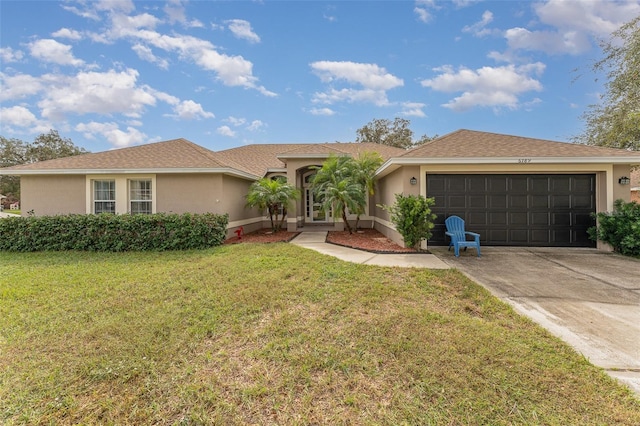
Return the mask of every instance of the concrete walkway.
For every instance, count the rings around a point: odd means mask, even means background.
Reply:
[[[306,231],[301,233],[291,241],[291,243],[303,247],[350,262],[357,263],[380,266],[386,266],[411,267],[435,269],[448,269],[451,267],[434,255],[423,253],[397,254],[378,254],[344,247],[333,244],[326,243],[327,231]]]
[[[9,213],[5,212],[0,212],[0,218],[15,217],[19,217],[19,215]]]

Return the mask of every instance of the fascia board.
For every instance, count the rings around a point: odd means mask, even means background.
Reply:
[[[626,164],[635,165],[640,164],[640,156],[616,156],[614,157],[468,157],[464,158],[460,157],[441,158],[443,157],[427,158],[391,158],[380,166],[375,175],[384,175],[404,165],[408,165],[473,164],[601,164],[605,163],[616,164]]]

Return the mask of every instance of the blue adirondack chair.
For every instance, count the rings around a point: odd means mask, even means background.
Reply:
[[[468,247],[475,247],[477,251],[477,256],[481,257],[480,240],[480,234],[472,232],[465,231],[465,223],[463,219],[458,216],[450,216],[445,221],[447,231],[445,233],[451,240],[448,249],[449,251],[452,245],[454,248],[455,257],[459,257],[459,251],[462,246],[466,252]],[[473,240],[467,240],[467,235],[473,237]]]

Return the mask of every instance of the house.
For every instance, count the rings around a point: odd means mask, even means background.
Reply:
[[[634,202],[640,203],[640,167],[631,172],[630,183],[631,187],[630,192],[631,190],[631,201],[636,201]]]
[[[10,210],[19,210],[20,206],[19,208],[19,202],[15,202],[10,204]]]
[[[461,129],[408,151],[383,145],[363,143],[285,144],[256,144],[214,152],[183,139],[178,139],[104,152],[87,154],[1,169],[0,174],[21,175],[22,211],[32,211],[37,215],[111,212],[116,213],[193,212],[229,213],[229,237],[241,225],[247,233],[269,225],[262,211],[247,208],[245,197],[252,182],[263,177],[283,176],[301,190],[302,198],[288,209],[287,230],[296,231],[320,225],[343,229],[344,224],[329,212],[320,210],[308,183],[316,168],[332,154],[357,156],[362,151],[377,151],[385,162],[376,173],[377,190],[361,220],[362,226],[372,226],[396,242],[403,241],[390,221],[389,213],[376,205],[393,205],[396,193],[427,195],[436,199],[434,211],[438,217],[431,244],[444,244],[444,218],[453,214],[464,217],[468,229],[481,233],[483,244],[490,245],[591,247],[595,244],[587,238],[586,229],[593,225],[592,212],[611,211],[615,198],[630,199],[629,187],[618,183],[619,176],[629,176],[632,165],[640,164],[640,153],[608,148],[580,145]]]

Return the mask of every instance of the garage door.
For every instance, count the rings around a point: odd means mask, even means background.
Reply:
[[[486,245],[595,247],[595,243],[588,238],[587,229],[595,224],[591,215],[595,210],[595,174],[568,175],[445,175],[427,174],[427,196],[436,198],[433,212],[438,215],[430,244],[446,244],[444,220],[450,215],[457,215],[465,219],[467,229],[481,234],[481,242]]]

